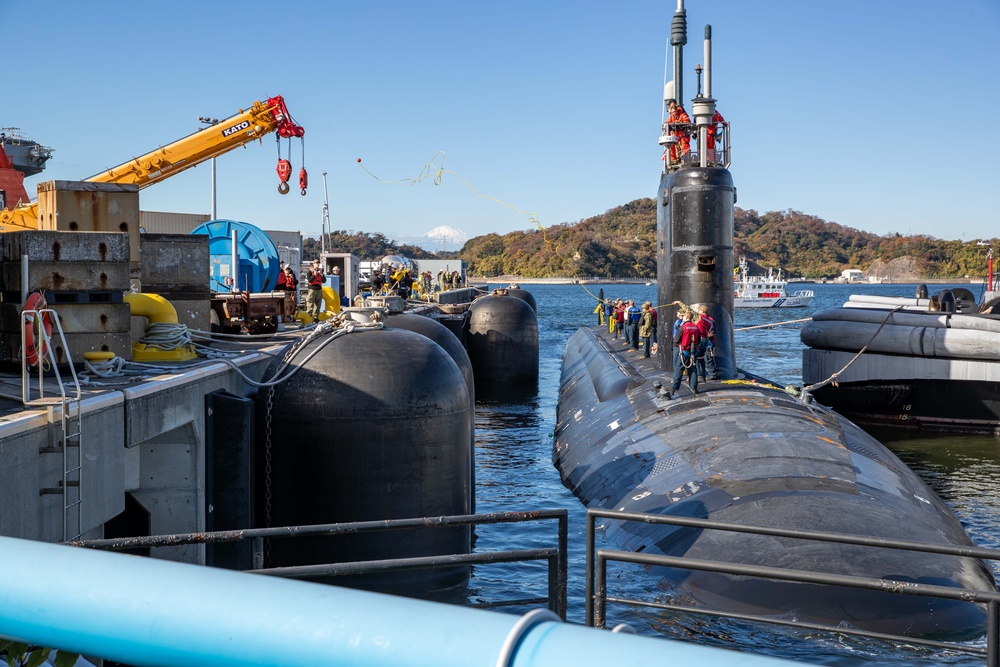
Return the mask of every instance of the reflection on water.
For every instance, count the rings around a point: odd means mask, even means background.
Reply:
[[[1000,522],[1000,441],[994,436],[961,436],[943,437],[939,435],[915,437],[900,431],[884,431],[874,434],[925,481],[955,512],[978,546],[1000,549],[1000,532],[996,529]],[[998,572],[996,562],[993,571]]]
[[[538,305],[540,360],[539,385],[513,395],[487,395],[487,390],[477,386],[476,436],[477,511],[482,513],[565,507],[569,512],[569,622],[584,622],[585,508],[561,483],[551,459],[562,355],[567,339],[580,327],[595,324],[593,296],[601,286],[557,285],[521,285],[532,293]],[[621,605],[608,605],[609,627],[625,621],[644,634],[659,634],[688,641],[777,655],[814,664],[846,666],[863,665],[949,665],[967,667],[984,664],[982,659],[944,651],[885,645],[875,641],[817,635],[710,618],[701,619]],[[899,431],[878,436],[950,506],[978,545],[1000,549],[1000,440],[991,437],[921,438]],[[841,306],[852,292],[893,296],[913,296],[915,285],[815,285],[816,298],[809,309],[739,309],[735,316],[737,365],[781,385],[801,385],[802,349],[798,334],[803,323],[788,323],[824,309]],[[546,582],[544,563],[477,566],[468,591],[472,602],[544,597]],[[477,530],[477,550],[545,548],[555,546],[556,522],[535,522],[516,526],[480,526]],[[640,567],[621,565],[609,569],[609,594],[621,597],[667,597],[662,582]],[[656,301],[656,285],[604,285],[605,297]],[[609,546],[598,534],[598,548]],[[529,607],[514,608],[512,613],[525,613]]]

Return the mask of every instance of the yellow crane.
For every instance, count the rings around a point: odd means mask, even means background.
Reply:
[[[188,136],[85,179],[86,182],[133,184],[141,189],[273,132],[280,138],[303,138],[305,129],[293,121],[281,96],[274,96],[265,102],[255,101],[250,108]],[[38,203],[20,205],[12,210],[0,209],[0,232],[19,231],[38,228]],[[279,150],[278,172],[280,180],[278,189],[281,194],[288,193],[292,168],[288,159],[281,159]],[[302,196],[306,194],[307,176],[304,164],[299,174],[299,183]]]

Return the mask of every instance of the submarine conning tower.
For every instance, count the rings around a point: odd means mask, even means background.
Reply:
[[[733,337],[734,289],[732,268],[734,264],[734,209],[737,193],[728,166],[730,162],[728,126],[716,112],[716,101],[711,95],[711,26],[705,26],[705,68],[698,67],[698,91],[691,104],[692,122],[677,122],[667,115],[668,103],[682,90],[679,67],[674,70],[675,79],[664,86],[664,121],[659,143],[664,147],[663,168],[657,200],[658,304],[662,325],[658,329],[658,357],[660,368],[670,371],[674,368],[670,341],[678,307],[669,305],[677,301],[690,306],[708,305],[708,313],[715,321],[715,361],[722,380],[737,377]],[[682,62],[682,47],[687,39],[675,39],[672,31],[675,64]],[[683,6],[680,2],[673,23],[684,20]],[[702,89],[702,71],[704,75],[704,93]],[[692,134],[694,141],[685,140]]]
[[[729,167],[728,129],[711,96],[711,28],[706,28],[706,68],[697,67],[698,89],[692,103],[693,118],[673,112],[663,124],[664,165],[658,193],[659,351],[655,361],[621,349],[602,327],[581,328],[568,341],[564,352],[552,458],[565,485],[588,507],[624,512],[704,519],[721,525],[775,528],[959,546],[974,544],[946,505],[896,456],[864,431],[824,406],[800,400],[767,381],[737,368],[734,352],[733,222],[736,193]],[[973,557],[945,557],[837,544],[748,538],[742,533],[661,525],[609,518],[603,530],[608,542],[625,551],[729,564],[742,564],[884,580],[886,588],[876,591],[835,587],[825,583],[781,582],[695,568],[649,568],[664,580],[655,589],[672,600],[730,614],[790,618],[830,626],[846,625],[865,631],[935,639],[980,637],[989,615],[980,605],[960,600],[924,599],[893,593],[911,581],[977,591],[996,590],[989,566]],[[693,307],[705,305],[716,321],[715,360],[723,380],[669,390],[663,386],[673,365],[669,341],[676,311],[674,301]],[[664,103],[673,98],[673,81],[665,86]]]

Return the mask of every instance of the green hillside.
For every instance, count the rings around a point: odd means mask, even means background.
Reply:
[[[735,217],[734,256],[746,256],[754,265],[784,269],[786,276],[802,276],[813,279],[838,277],[844,269],[853,268],[895,279],[942,278],[984,275],[986,266],[986,248],[973,242],[942,240],[927,236],[875,235],[793,210],[763,213],[736,208]],[[654,200],[645,197],[574,224],[565,223],[541,230],[471,238],[457,255],[469,263],[469,274],[486,277],[513,275],[528,277],[585,277],[654,278],[656,270],[655,253],[656,209]]]
[[[350,252],[368,261],[392,254],[416,258],[461,258],[467,262],[469,275],[488,278],[504,275],[529,278],[592,277],[655,279],[656,208],[654,199],[642,198],[575,223],[564,223],[542,229],[481,236],[470,239],[459,252],[431,253],[412,245],[398,245],[381,233],[336,231],[329,234],[326,247],[338,252]],[[816,279],[838,277],[844,269],[860,269],[871,275],[899,281],[984,275],[986,268],[986,247],[973,242],[937,239],[929,236],[875,235],[793,210],[762,213],[735,208],[734,258],[746,256],[754,269],[783,269],[786,276]],[[307,239],[304,245],[305,257],[313,257],[319,254],[319,240]],[[995,247],[999,242],[995,239],[988,243]]]

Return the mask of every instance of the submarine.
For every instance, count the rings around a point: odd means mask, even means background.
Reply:
[[[962,546],[974,545],[961,524],[929,487],[881,443],[835,412],[737,367],[734,340],[734,208],[738,197],[730,167],[729,126],[719,124],[711,84],[711,26],[705,26],[704,69],[698,66],[698,92],[692,100],[693,123],[664,125],[660,143],[664,148],[664,163],[657,195],[658,310],[657,351],[650,359],[624,349],[600,326],[582,328],[571,336],[564,351],[552,457],[563,482],[586,507],[623,512],[669,515],[735,524]],[[723,612],[787,619],[914,637],[964,639],[981,636],[986,629],[986,608],[968,601],[919,597],[812,583],[789,582],[678,568],[651,568],[680,603]],[[888,582],[919,583],[981,591],[997,590],[990,568],[978,558],[966,557],[609,519],[605,522],[607,543],[631,552],[874,578]],[[719,379],[670,392],[675,363],[670,331],[678,303],[706,307],[715,324],[714,352]],[[679,0],[671,25],[674,79],[664,87],[664,99],[683,100],[681,71],[687,28],[683,0]],[[691,151],[685,152],[676,137],[690,131]]]

